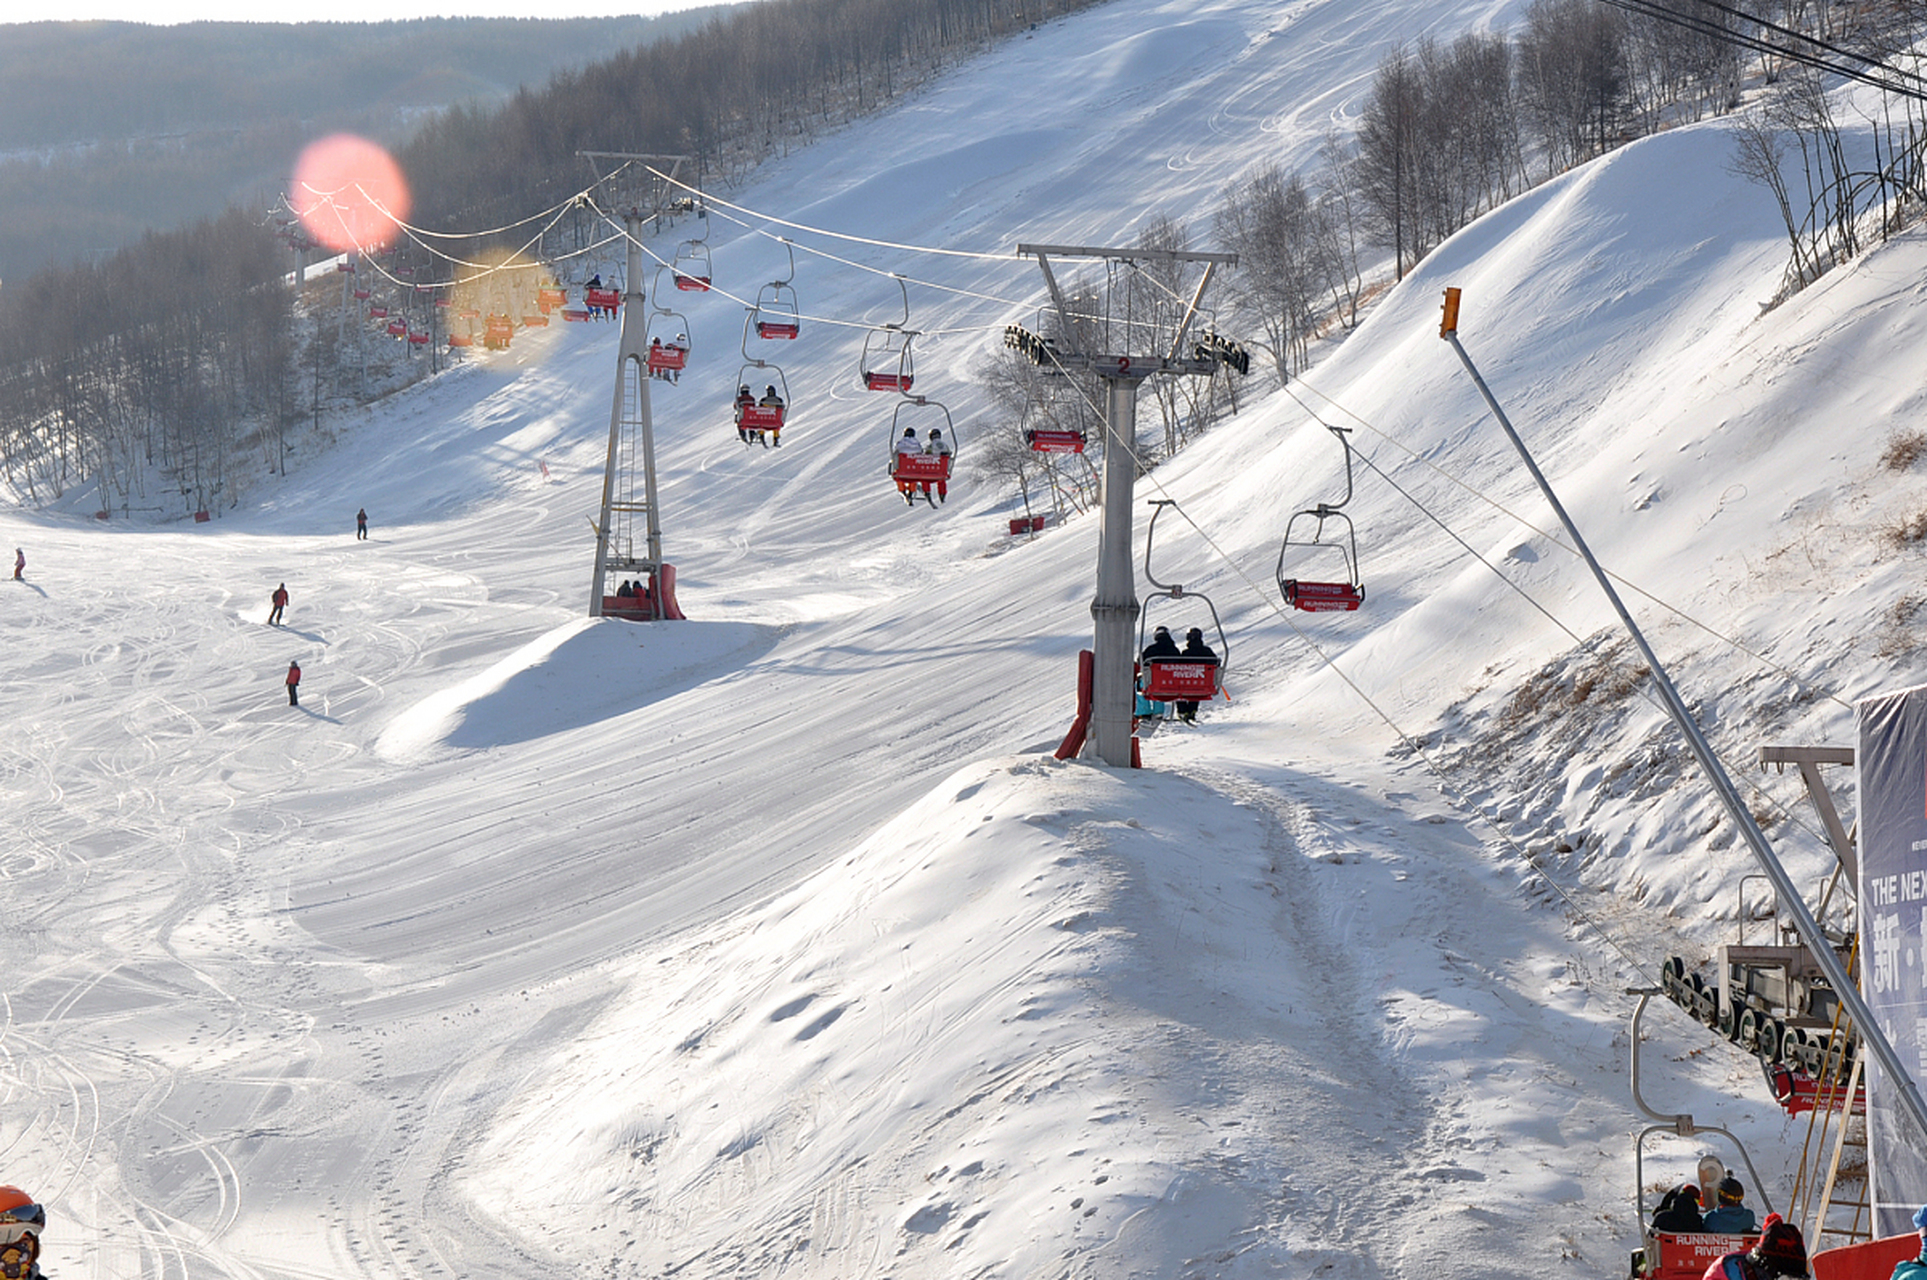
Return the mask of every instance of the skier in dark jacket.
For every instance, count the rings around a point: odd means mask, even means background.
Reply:
[[[1699,1192],[1696,1184],[1688,1183],[1675,1190],[1668,1192],[1661,1202],[1652,1222],[1652,1230],[1656,1232],[1683,1233],[1701,1232],[1704,1228],[1698,1202]]]
[[[1759,1240],[1750,1251],[1728,1253],[1707,1266],[1703,1280],[1770,1280],[1774,1277],[1790,1277],[1801,1280],[1809,1275],[1804,1243],[1798,1228],[1782,1220],[1778,1214],[1769,1214]]]
[[[282,619],[283,612],[289,601],[289,595],[284,583],[280,583],[271,595],[271,610],[268,620],[268,625],[279,625]]]
[[[1187,658],[1216,660],[1217,656],[1214,650],[1205,643],[1201,629],[1194,626],[1187,631],[1185,644],[1180,656]],[[1195,723],[1199,703],[1192,701],[1176,701],[1174,705],[1180,720],[1185,723]]]
[[[368,519],[365,508],[357,510],[357,540],[367,540],[367,523]]]
[[[298,661],[291,661],[285,680],[290,706],[298,706],[298,687],[301,677],[301,671],[298,665]]]

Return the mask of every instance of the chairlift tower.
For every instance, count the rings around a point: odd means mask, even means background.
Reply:
[[[627,276],[620,314],[618,358],[600,511],[596,526],[596,550],[589,610],[591,617],[602,617],[606,578],[612,569],[624,575],[644,574],[652,588],[648,595],[650,618],[665,618],[665,591],[653,588],[663,581],[660,521],[645,330],[647,319],[642,288],[640,235],[644,216],[635,208],[622,215],[627,239]],[[634,538],[639,524],[643,536],[640,550]],[[639,496],[635,486],[638,469],[643,485]]]
[[[647,350],[647,311],[642,283],[642,232],[649,215],[638,203],[622,213],[627,252],[624,292],[619,313],[618,356],[600,511],[595,523],[596,545],[589,608],[590,617],[603,617],[610,571],[625,576],[641,575],[649,588],[639,601],[640,612],[623,615],[653,620],[682,618],[674,593],[673,568],[663,563]],[[601,152],[581,152],[592,162],[603,157],[626,162],[671,161],[671,175],[682,157],[648,156]]]
[[[1204,264],[1203,274],[1176,326],[1168,348],[1139,355],[1059,350],[1054,362],[1066,369],[1091,372],[1104,383],[1107,442],[1104,464],[1096,591],[1090,608],[1094,621],[1093,669],[1090,723],[1084,754],[1120,768],[1132,765],[1132,728],[1135,699],[1135,630],[1141,607],[1135,593],[1132,548],[1133,493],[1137,463],[1135,425],[1138,388],[1146,378],[1161,375],[1211,375],[1220,361],[1185,349],[1185,339],[1218,265],[1236,266],[1237,254],[1019,244],[1016,253],[1037,258],[1059,318],[1061,347],[1070,345],[1080,331],[1050,263],[1053,258],[1099,259],[1114,263],[1172,262]]]

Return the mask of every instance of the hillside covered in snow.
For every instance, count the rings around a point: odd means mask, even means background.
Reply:
[[[0,540],[29,557],[0,617],[5,998],[0,1007],[0,1175],[48,1203],[47,1270],[60,1277],[1124,1277],[1620,1275],[1635,1238],[1625,990],[1732,935],[1746,861],[1575,559],[1437,327],[1443,289],[1464,289],[1460,336],[1629,599],[1802,884],[1827,870],[1794,782],[1750,767],[1762,742],[1846,743],[1855,697],[1921,682],[1919,553],[1901,534],[1927,507],[1927,475],[1882,460],[1892,439],[1922,432],[1927,237],[1904,235],[1777,306],[1786,236],[1768,197],[1732,173],[1730,126],[1718,120],[1640,140],[1505,205],[1434,251],[1301,379],[1259,395],[1139,484],[1183,511],[1159,526],[1159,562],[1216,603],[1232,645],[1227,700],[1146,738],[1140,772],[1051,758],[1073,712],[1076,652],[1089,644],[1097,517],[1012,540],[1013,499],[971,476],[975,360],[1042,303],[1042,279],[1016,243],[1127,244],[1149,218],[1201,219],[1224,184],[1258,163],[1306,164],[1402,41],[1518,21],[1523,4],[1117,0],[959,68],[905,105],[769,166],[731,202],[815,228],[986,257],[821,245],[915,280],[919,381],[956,415],[962,476],[943,508],[904,507],[884,474],[890,413],[855,378],[863,327],[808,326],[785,365],[794,415],[779,450],[745,450],[728,422],[744,313],[721,299],[690,299],[691,371],[653,389],[665,537],[688,623],[585,619],[615,358],[614,325],[553,325],[327,429],[259,501],[197,526],[97,522],[82,510],[0,510]],[[1672,1010],[1651,1014],[1647,1098],[1732,1127],[1773,1177],[1798,1153],[1752,1062]],[[1344,483],[1330,425],[1354,429],[1364,609],[1345,616],[1288,613],[1271,579],[1286,519]],[[809,314],[880,323],[901,303],[893,280],[804,255],[794,282]],[[714,219],[714,273],[746,291],[782,272],[782,245]],[[1675,1180],[1700,1150],[1680,1142],[1648,1173]],[[291,658],[306,672],[298,709],[280,688]],[[266,626],[270,590],[292,594],[284,626]]]

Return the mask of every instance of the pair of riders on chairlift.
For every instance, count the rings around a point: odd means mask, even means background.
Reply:
[[[926,456],[947,458],[955,453],[950,441],[944,438],[940,428],[931,428],[927,442],[919,441],[914,427],[905,426],[903,434],[894,444],[894,452],[900,458],[906,456]],[[907,505],[913,505],[916,494],[920,491],[928,502],[931,498],[933,481],[910,478],[897,478],[897,486]],[[935,499],[931,505],[943,502],[947,497],[947,475],[935,479]]]

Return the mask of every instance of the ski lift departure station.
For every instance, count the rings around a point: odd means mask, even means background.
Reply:
[[[1153,499],[1154,512],[1147,528],[1143,574],[1154,590],[1148,592],[1140,616],[1139,653],[1146,648],[1152,600],[1165,598],[1175,603],[1194,600],[1204,603],[1218,638],[1215,657],[1160,656],[1144,660],[1141,684],[1142,696],[1153,702],[1181,701],[1194,702],[1208,701],[1222,693],[1223,676],[1229,665],[1229,643],[1217,610],[1207,594],[1187,589],[1180,583],[1161,583],[1150,569],[1156,522],[1166,507],[1177,505],[1175,499]]]
[[[1349,429],[1322,423],[1338,439],[1345,453],[1345,497],[1336,503],[1320,503],[1295,513],[1288,521],[1280,549],[1276,577],[1285,604],[1306,612],[1356,611],[1364,601],[1364,590],[1359,571],[1355,528],[1343,509],[1353,495],[1352,453],[1348,438]],[[1343,567],[1343,580],[1332,581],[1332,568]],[[1303,576],[1304,572],[1315,568],[1321,575],[1317,580]]]

